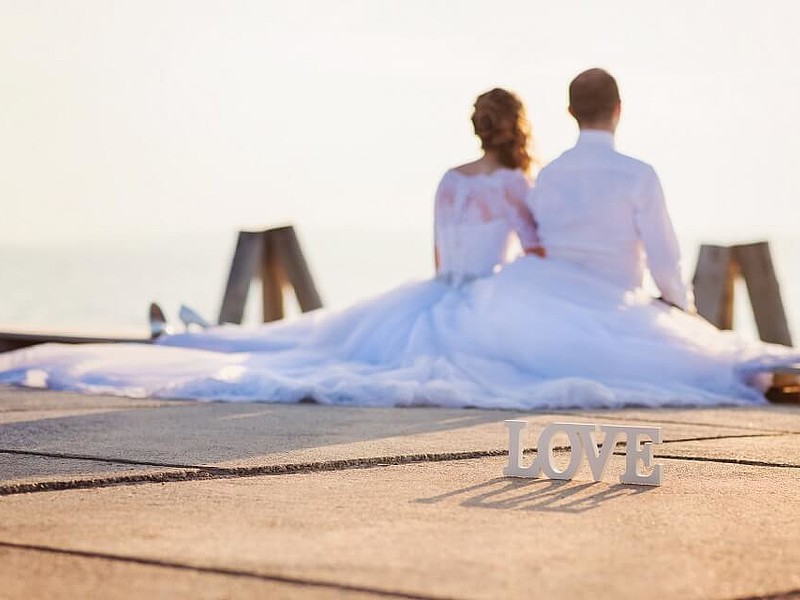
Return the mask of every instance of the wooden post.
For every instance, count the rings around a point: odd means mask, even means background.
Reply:
[[[733,246],[734,255],[746,284],[752,307],[760,339],[764,341],[791,346],[791,338],[778,283],[770,253],[768,242],[760,242],[750,244]]]
[[[720,329],[733,329],[733,293],[736,268],[732,252],[729,247],[709,245],[701,245],[693,280],[695,303],[699,314]]]
[[[289,226],[270,230],[266,233],[270,239],[270,250],[276,252],[289,283],[294,290],[300,307],[303,312],[317,309],[322,307],[322,303],[301,248],[297,236],[293,227]]]
[[[238,234],[237,243],[223,299],[218,322],[222,324],[227,323],[241,323],[244,313],[244,309],[252,278],[258,272],[263,260],[263,232],[242,232]]]
[[[286,277],[281,264],[278,253],[275,248],[274,238],[265,232],[263,236],[264,252],[264,259],[261,264],[262,304],[262,314],[264,323],[282,319],[284,315],[284,289],[286,282]]]
[[[284,315],[284,291],[288,286],[294,290],[301,311],[306,312],[323,306],[293,227],[286,226],[257,232],[240,232],[219,316],[219,323],[241,323],[251,282],[254,277],[260,277],[262,285],[262,301],[263,321],[267,322],[281,319]]]
[[[734,282],[739,275],[745,279],[760,339],[769,342],[791,346],[791,337],[767,241],[727,247],[723,246],[701,245],[697,265],[693,280],[695,297],[698,313],[720,329],[731,329],[733,325],[733,308]]]

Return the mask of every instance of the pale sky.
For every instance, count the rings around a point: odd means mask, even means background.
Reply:
[[[540,158],[549,161],[574,141],[576,129],[566,112],[566,85],[575,74],[590,66],[605,66],[619,79],[624,105],[617,147],[654,165],[661,176],[676,227],[682,235],[718,240],[795,234],[797,230],[795,203],[800,199],[800,34],[800,3],[793,0],[738,1],[686,0],[651,2],[616,0],[485,2],[438,0],[247,1],[243,0],[0,0],[0,241],[18,243],[160,236],[181,232],[227,232],[293,221],[302,231],[368,228],[429,231],[433,191],[444,169],[477,156],[478,146],[469,126],[470,107],[476,94],[498,85],[517,91],[528,106]]]

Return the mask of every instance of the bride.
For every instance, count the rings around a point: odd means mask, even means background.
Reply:
[[[198,333],[163,337],[155,346],[130,344],[67,346],[51,344],[0,355],[0,383],[122,395],[235,400],[296,401],[308,398],[321,402],[375,405],[430,404],[460,406],[526,406],[524,390],[507,389],[500,383],[506,370],[502,358],[489,360],[470,351],[459,335],[460,321],[471,318],[469,289],[474,282],[492,275],[506,261],[510,238],[516,236],[525,253],[543,256],[534,220],[524,201],[530,187],[530,128],[522,102],[513,93],[496,88],[477,97],[471,121],[484,153],[478,160],[446,171],[436,191],[434,215],[436,278],[409,284],[335,314],[318,311],[292,322],[271,324],[255,328],[225,326]]]
[[[524,201],[529,189],[529,128],[522,103],[512,93],[497,88],[477,98],[472,121],[484,153],[480,159],[445,172],[437,189],[434,209],[436,278],[410,283],[339,312],[317,311],[294,321],[253,327],[223,326],[196,333],[163,337],[156,345],[138,344],[68,346],[53,344],[0,354],[0,383],[95,393],[174,398],[292,402],[308,399],[323,403],[369,405],[427,405],[530,409],[588,407],[709,405],[763,403],[762,384],[770,368],[800,360],[795,349],[744,341],[732,332],[721,332],[699,317],[655,301],[640,289],[594,273],[571,258],[566,240],[553,233],[557,218],[549,218],[540,230]],[[527,255],[506,266],[507,244],[515,235]],[[566,214],[560,203],[542,204],[542,217]],[[539,234],[548,234],[543,249]]]
[[[415,347],[408,338],[412,330],[420,334],[428,315],[426,311],[444,295],[462,296],[457,290],[475,280],[492,274],[507,261],[512,238],[516,238],[525,253],[542,255],[534,219],[524,201],[530,189],[531,141],[530,126],[522,103],[516,95],[503,89],[496,88],[476,98],[471,121],[483,151],[481,158],[446,171],[437,188],[434,201],[434,256],[436,275],[435,280],[405,285],[385,295],[366,301],[335,315],[320,310],[294,322],[272,323],[256,327],[225,326],[208,329],[202,332],[160,337],[160,345],[200,348],[222,352],[267,351],[302,346],[335,353],[338,358],[380,363],[422,353],[437,353],[436,348]]]

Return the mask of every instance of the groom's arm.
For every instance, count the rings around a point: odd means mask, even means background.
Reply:
[[[676,236],[668,213],[662,188],[658,177],[652,168],[648,166],[641,183],[637,216],[637,226],[647,255],[647,264],[653,279],[660,291],[664,301],[688,312],[695,312],[693,293],[690,286],[683,280],[680,267],[680,251]]]

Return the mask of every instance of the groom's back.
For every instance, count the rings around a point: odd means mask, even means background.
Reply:
[[[666,207],[660,183],[654,169],[645,163],[619,153],[614,148],[614,136],[620,116],[621,104],[616,80],[604,70],[595,68],[582,72],[569,85],[569,111],[579,124],[580,133],[577,145],[542,170],[529,199],[530,207],[539,226],[539,238],[549,256],[576,264],[612,283],[631,289],[641,287],[646,263],[664,299],[682,308],[691,310],[693,303],[691,291],[681,278],[679,248]]]
[[[663,200],[658,179],[652,167],[645,163],[617,152],[614,148],[613,134],[598,130],[583,130],[575,147],[567,151],[542,170],[529,200],[531,209],[538,223],[540,239],[549,256],[578,264],[604,278],[628,289],[641,285],[645,261],[642,238],[642,221],[658,209],[659,199]]]

